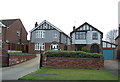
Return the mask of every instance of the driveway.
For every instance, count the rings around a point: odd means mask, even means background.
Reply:
[[[112,73],[116,75],[118,75],[118,61],[110,60],[104,60],[104,68]]]
[[[21,77],[35,71],[40,68],[39,67],[40,57],[38,53],[37,57],[28,61],[14,66],[2,68],[2,80],[16,80]]]

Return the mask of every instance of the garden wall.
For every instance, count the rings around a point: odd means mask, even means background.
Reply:
[[[43,62],[43,67],[56,68],[81,68],[85,69],[83,68],[95,69],[99,69],[103,67],[104,67],[104,59],[102,55],[100,58],[67,58],[53,57],[45,57],[44,55],[43,60],[42,64]]]
[[[29,60],[36,57],[36,55],[9,55],[9,66],[15,65]]]

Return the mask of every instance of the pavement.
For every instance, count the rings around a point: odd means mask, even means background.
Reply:
[[[41,55],[37,54],[37,57],[28,61],[22,63],[17,65],[8,67],[0,68],[0,71],[2,68],[2,73],[1,72],[0,74],[2,74],[2,81],[3,80],[17,80],[17,79],[26,75],[37,70],[38,68],[39,70],[40,56]],[[1,78],[1,75],[0,76]]]
[[[116,75],[120,75],[118,74],[118,70],[120,70],[118,66],[120,66],[117,64],[119,64],[117,60],[104,60],[104,68],[112,73]]]

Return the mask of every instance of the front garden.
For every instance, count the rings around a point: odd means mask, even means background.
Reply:
[[[106,70],[103,69],[104,65],[104,60],[102,55],[97,53],[91,53],[80,51],[48,51],[43,54],[43,56],[42,63],[43,67],[35,72],[33,72],[23,77],[19,78],[19,80],[118,80],[118,77],[115,75]],[[96,69],[101,69],[99,70]]]

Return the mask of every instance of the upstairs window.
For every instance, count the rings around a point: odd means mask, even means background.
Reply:
[[[86,39],[86,32],[76,32],[76,36],[75,34],[76,38],[77,39]]]
[[[58,36],[57,32],[54,32],[53,34],[53,38],[57,38]]]
[[[20,36],[20,31],[17,31],[17,35]]]
[[[38,31],[40,30],[36,31],[36,38],[45,38],[45,32],[43,31]]]
[[[98,40],[98,33],[94,32],[92,36],[93,41],[94,40]]]

